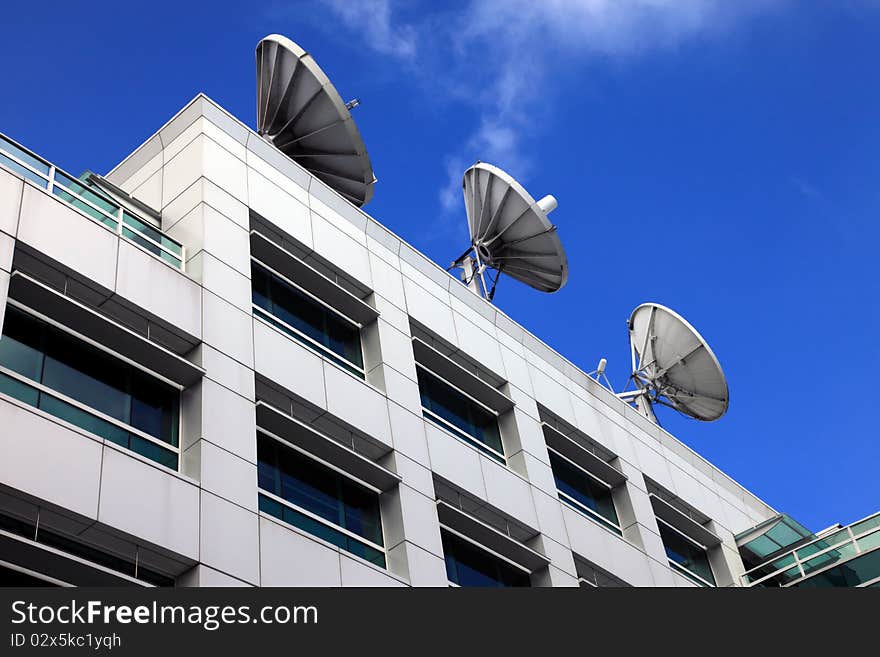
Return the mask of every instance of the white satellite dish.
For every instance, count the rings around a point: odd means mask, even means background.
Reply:
[[[362,206],[370,200],[376,180],[365,146],[349,110],[359,104],[358,100],[344,102],[326,75],[308,53],[288,38],[273,34],[261,39],[256,49],[257,85],[257,123],[258,133],[299,164],[358,206]]]
[[[714,421],[721,417],[728,409],[729,395],[726,379],[717,358],[701,335],[682,317],[667,307],[653,303],[645,303],[635,308],[628,322],[633,370],[629,381],[637,386],[635,390],[621,392],[618,397],[632,403],[645,415],[656,422],[652,406],[656,404],[666,405],[690,417],[704,421]]]
[[[505,274],[541,291],[555,292],[565,285],[568,275],[567,260],[555,226],[548,219],[548,214],[557,207],[557,200],[550,194],[536,202],[521,185],[506,172],[490,164],[477,162],[464,173],[463,190],[471,239],[470,247],[451,266],[463,268],[462,279],[473,290],[491,301],[501,274]],[[491,286],[486,286],[485,269],[494,269],[496,274]]]

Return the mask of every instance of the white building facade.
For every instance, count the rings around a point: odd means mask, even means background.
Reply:
[[[35,155],[4,141],[0,178],[0,405],[0,568],[9,583],[36,581],[70,585],[285,586],[740,586],[745,568],[734,537],[779,515],[762,501],[614,395],[201,94],[105,177],[72,179]]]

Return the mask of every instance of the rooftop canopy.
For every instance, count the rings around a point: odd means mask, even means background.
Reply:
[[[754,567],[786,549],[790,549],[797,545],[815,537],[813,533],[806,529],[802,525],[786,514],[780,514],[736,536],[736,542],[743,559],[749,567]]]

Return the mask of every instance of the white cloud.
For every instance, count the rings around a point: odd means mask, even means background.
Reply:
[[[369,46],[378,52],[406,59],[413,59],[417,53],[417,44],[415,27],[392,21],[392,9],[390,0],[324,0],[327,5],[342,21],[348,29],[362,35]]]
[[[467,37],[498,39],[526,44],[526,40],[535,39],[530,45],[549,40],[566,49],[612,55],[629,55],[650,48],[672,46],[689,37],[723,30],[742,18],[780,4],[780,0],[544,0],[538,2],[527,0],[473,0],[467,13]]]
[[[462,204],[461,184],[464,171],[478,159],[503,167],[516,177],[521,178],[527,176],[531,166],[531,159],[523,155],[521,147],[521,134],[510,125],[485,116],[481,124],[468,141],[463,151],[447,157],[446,162],[447,179],[439,194],[441,205],[445,211],[451,212]]]
[[[403,7],[391,0],[323,0],[352,32],[351,38],[363,38],[370,48],[405,61],[433,96],[444,95],[472,106],[475,113],[474,130],[462,147],[453,150],[446,158],[448,179],[439,191],[440,204],[450,212],[461,204],[460,184],[463,171],[477,158],[498,165],[518,177],[526,177],[534,168],[528,145],[539,134],[541,122],[534,118],[542,109],[556,60],[597,56],[619,58],[636,57],[658,49],[673,49],[688,40],[720,35],[754,14],[773,9],[791,0],[469,0],[455,11],[432,4],[422,5],[417,19],[411,3]],[[403,8],[409,10],[410,20],[401,18]]]

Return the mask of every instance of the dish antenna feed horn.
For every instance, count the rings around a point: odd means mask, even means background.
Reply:
[[[659,424],[653,410],[655,404],[667,406],[689,417],[703,421],[716,421],[726,412],[729,402],[729,392],[725,376],[715,355],[703,337],[682,317],[667,307],[654,303],[646,303],[637,307],[630,316],[628,323],[632,363],[632,371],[626,387],[616,396],[630,403],[652,421]],[[626,390],[633,384],[635,389]]]
[[[468,248],[448,268],[460,268],[462,281],[473,291],[491,301],[502,273],[543,292],[555,292],[565,285],[568,275],[567,259],[559,238],[556,226],[549,222],[548,216],[558,205],[556,198],[549,194],[537,201],[509,174],[495,166],[479,161],[464,172],[462,185],[471,240]],[[489,281],[488,270],[494,270],[494,277]]]

